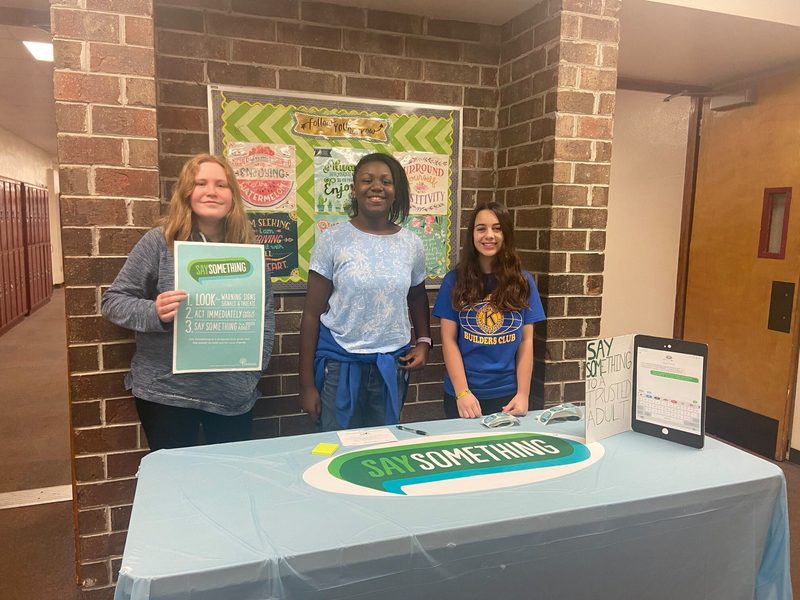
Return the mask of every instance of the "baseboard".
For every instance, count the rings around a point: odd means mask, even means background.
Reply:
[[[709,396],[707,400],[706,421],[706,432],[711,434],[770,459],[774,460],[779,421],[733,405]]]
[[[800,450],[794,449],[795,448],[790,448],[788,460],[793,463],[800,464]]]

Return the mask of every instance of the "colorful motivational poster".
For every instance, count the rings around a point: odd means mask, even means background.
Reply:
[[[587,343],[585,390],[586,443],[597,441],[631,429],[633,360],[634,334],[586,342]]]
[[[346,215],[330,214],[317,214],[315,217],[315,235],[318,235],[337,224],[350,221],[350,217]]]
[[[419,236],[422,240],[426,259],[426,270],[428,277],[444,277],[448,271],[447,238],[449,234],[447,221],[443,216],[435,215],[411,215],[403,226]]]
[[[316,213],[337,214],[347,214],[351,203],[351,193],[354,169],[361,157],[369,153],[367,150],[347,148],[314,148],[314,186],[315,208]]]
[[[265,271],[263,246],[251,244],[201,243],[176,241],[174,245],[175,261],[175,287],[187,293],[187,299],[180,306],[174,322],[173,351],[173,373],[262,370]]]
[[[228,146],[227,157],[236,175],[247,210],[263,210],[288,212],[296,210],[296,169],[295,145],[231,142]]]
[[[449,159],[448,155],[417,152],[397,153],[396,156],[403,166],[409,180],[410,202],[410,214],[423,214],[446,215],[447,211],[449,191]]]
[[[248,215],[255,232],[256,242],[264,246],[264,263],[267,274],[272,277],[279,277],[295,275],[298,267],[297,236],[297,213],[262,213],[250,212]]]

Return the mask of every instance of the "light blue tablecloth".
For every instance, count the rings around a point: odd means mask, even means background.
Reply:
[[[318,442],[339,442],[335,432],[159,452],[143,459],[115,600],[416,599],[679,600],[783,600],[791,598],[785,478],[777,466],[709,438],[701,451],[629,431],[601,442],[606,454],[596,463],[571,475],[515,487],[454,495],[376,497],[336,494],[315,489],[304,482],[303,471],[323,458],[309,453]],[[432,435],[466,432],[487,433],[477,421],[451,420],[417,424]],[[582,434],[582,423],[564,423],[543,428],[530,414],[516,430]],[[399,439],[424,439],[392,428]]]

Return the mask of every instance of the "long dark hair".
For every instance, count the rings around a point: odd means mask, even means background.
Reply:
[[[365,164],[373,162],[381,162],[388,166],[391,173],[394,187],[395,199],[390,209],[389,216],[389,221],[398,224],[402,223],[408,217],[410,205],[409,184],[405,171],[399,161],[390,155],[382,153],[371,153],[361,158],[356,165],[353,174],[353,183],[355,187],[358,172]],[[358,205],[355,197],[351,195],[350,217],[355,217],[358,213]]]
[[[522,271],[521,262],[514,247],[514,232],[511,214],[505,206],[496,202],[485,202],[476,206],[470,218],[467,230],[467,239],[462,247],[456,270],[456,282],[451,296],[454,309],[459,310],[466,306],[472,306],[484,300],[487,294],[484,283],[484,276],[479,263],[479,254],[474,245],[474,231],[477,215],[484,210],[489,210],[497,216],[503,235],[502,245],[494,258],[492,270],[497,282],[497,287],[491,294],[490,303],[500,311],[519,310],[528,306],[530,287],[528,280]]]

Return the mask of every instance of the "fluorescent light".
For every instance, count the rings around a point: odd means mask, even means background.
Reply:
[[[44,42],[23,41],[23,43],[27,49],[36,60],[49,62],[53,62],[53,44]]]

